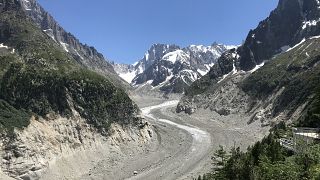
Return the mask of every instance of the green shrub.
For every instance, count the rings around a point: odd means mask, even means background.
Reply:
[[[122,124],[132,124],[140,121],[134,116],[138,110],[137,106],[133,103],[124,90],[114,86],[111,82],[104,77],[94,72],[82,67],[75,59],[67,53],[55,42],[43,32],[26,17],[23,11],[11,10],[1,12],[0,21],[0,41],[11,47],[16,48],[16,55],[12,55],[5,57],[0,57],[0,98],[6,103],[6,107],[11,107],[2,109],[2,114],[7,116],[13,112],[17,111],[17,119],[13,121],[14,115],[9,118],[2,118],[3,129],[12,129],[15,127],[24,127],[28,125],[30,117],[24,114],[25,110],[36,115],[43,116],[49,113],[57,113],[63,116],[68,117],[72,115],[73,108],[78,111],[82,117],[86,118],[88,122],[92,124],[101,131],[101,133],[106,134],[111,123],[116,122]]]
[[[2,132],[6,131],[10,135],[12,135],[14,128],[20,128],[20,129],[28,126],[30,122],[31,114],[31,113],[24,111],[26,110],[21,109],[19,110],[13,107],[5,101],[0,99],[0,131]]]

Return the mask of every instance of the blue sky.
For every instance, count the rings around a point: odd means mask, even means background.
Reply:
[[[68,31],[75,35],[82,42],[95,47],[100,52],[108,59],[124,63],[132,63],[142,58],[144,54],[153,43],[163,43],[176,44],[183,47],[193,44],[200,44],[209,45],[216,41],[220,43],[237,45],[242,43],[250,29],[255,28],[261,20],[265,19],[276,6],[279,0],[174,0],[92,0],[88,1],[82,0],[38,0],[39,3]]]

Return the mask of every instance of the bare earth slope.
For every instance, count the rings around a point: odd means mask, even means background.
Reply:
[[[155,127],[160,126],[172,127],[175,129],[169,128],[166,135],[170,137],[170,141],[175,140],[175,145],[179,144],[180,146],[188,145],[185,147],[180,147],[181,149],[178,154],[173,155],[159,164],[156,164],[139,172],[138,176],[132,179],[191,179],[204,171],[209,171],[211,167],[211,162],[210,158],[213,154],[213,152],[220,145],[228,147],[234,146],[239,146],[244,149],[249,145],[260,139],[268,132],[268,128],[261,129],[260,123],[255,123],[248,125],[246,123],[249,117],[244,117],[236,116],[227,118],[205,110],[190,116],[185,114],[176,114],[174,106],[177,104],[177,101],[168,101],[161,104],[153,106],[149,106],[142,109],[144,115],[151,120]],[[182,141],[181,141],[172,134],[180,131],[187,134],[190,137]],[[165,142],[161,141],[162,145],[165,146]],[[177,132],[169,131],[171,130],[175,130]],[[160,134],[158,135],[162,136],[165,134]],[[191,141],[187,143],[183,141]]]
[[[41,179],[91,179],[95,180],[112,179],[191,179],[211,170],[211,157],[220,144],[226,147],[239,146],[243,149],[260,139],[268,132],[268,128],[262,128],[259,122],[247,124],[249,117],[239,116],[221,116],[208,110],[200,110],[190,116],[185,114],[175,114],[175,107],[178,102],[176,99],[170,100],[156,99],[148,97],[133,98],[138,102],[145,118],[149,120],[154,130],[151,135],[149,142],[140,144],[139,149],[137,146],[136,138],[131,138],[120,132],[117,132],[118,137],[121,141],[115,146],[108,143],[92,148],[84,148],[83,150],[67,154],[50,165],[48,169],[43,175]],[[135,177],[134,173],[135,171],[139,172]],[[121,139],[127,139],[123,142]]]
[[[173,100],[169,100],[153,99],[149,97],[134,98],[139,104],[144,116],[149,120],[156,132],[153,137],[153,141],[146,151],[135,154],[130,154],[126,157],[118,158],[114,165],[112,165],[103,159],[93,169],[90,175],[83,176],[82,179],[107,179],[111,178],[116,179],[191,179],[211,169],[211,162],[210,158],[215,150],[220,145],[228,147],[239,146],[243,149],[260,139],[268,132],[268,128],[261,128],[260,123],[255,123],[247,125],[248,117],[224,117],[209,111],[198,112],[192,115],[178,114],[175,113],[175,107],[179,101]],[[137,176],[133,175],[134,170],[138,172]],[[107,173],[113,172],[112,177]]]

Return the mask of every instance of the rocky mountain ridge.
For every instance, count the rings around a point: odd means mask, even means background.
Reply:
[[[318,24],[320,15],[319,7],[320,5],[318,0],[292,0],[294,1],[286,0],[280,0],[276,9],[272,11],[269,17],[261,22],[256,29],[250,31],[243,46],[237,50],[240,56],[239,63],[239,68],[243,70],[250,70],[264,61],[269,59],[276,54],[280,53],[297,44],[305,38],[308,38],[320,34],[320,24]]]
[[[89,67],[85,66],[75,57],[40,28],[27,13],[28,9],[24,3],[31,1],[5,0],[0,2],[0,129],[0,162],[1,172],[16,179],[39,179],[42,173],[58,159],[83,150],[95,150],[96,146],[107,148],[113,145],[110,141],[125,142],[131,143],[135,146],[142,146],[143,142],[147,142],[152,133],[151,127],[139,116],[139,109],[122,88],[117,87],[107,77]]]
[[[183,93],[185,88],[189,86],[193,82],[202,76],[206,74],[222,53],[231,48],[235,48],[235,46],[227,46],[215,43],[210,46],[196,45],[192,45],[185,48],[181,48],[175,45],[155,44],[148,50],[143,59],[142,59],[133,65],[115,64],[113,65],[119,76],[131,83],[135,88],[147,85],[151,86],[151,90],[156,89],[168,93]]]
[[[75,36],[68,32],[62,27],[59,24],[36,0],[19,0],[23,9],[29,18],[51,38],[58,44],[68,53],[70,53],[75,60],[83,66],[99,73],[110,79],[111,81],[115,81],[115,85],[121,84],[124,88],[127,84],[120,78],[117,75],[108,59],[107,59],[93,47],[86,44],[82,44]]]
[[[312,109],[314,103],[312,99],[316,92],[316,87],[314,86],[319,78],[318,70],[319,42],[318,38],[320,34],[317,21],[320,17],[319,4],[317,0],[310,0],[306,1],[298,0],[280,0],[277,8],[272,12],[268,18],[259,23],[257,28],[250,31],[244,44],[235,50],[230,50],[225,53],[219,58],[217,63],[212,67],[209,73],[192,84],[180,102],[177,108],[178,112],[182,112],[192,113],[199,108],[208,108],[225,116],[235,113],[245,114],[251,116],[251,121],[260,120],[263,124],[268,125],[284,120],[289,122],[300,121],[306,118],[308,109]]]

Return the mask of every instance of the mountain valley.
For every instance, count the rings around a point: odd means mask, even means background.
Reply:
[[[254,29],[249,31],[245,40],[240,46],[232,46],[215,43],[209,46],[195,45],[183,47],[173,44],[153,44],[140,60],[133,64],[118,64],[107,59],[93,47],[82,43],[75,36],[68,32],[35,0],[0,0],[0,179],[9,180],[16,179],[20,180],[89,179],[95,180],[110,179],[203,179],[320,179],[319,143],[300,145],[308,150],[288,150],[281,144],[281,140],[293,141],[294,129],[301,127],[312,129],[320,128],[320,9],[320,2],[316,0],[280,0],[275,10]]]

